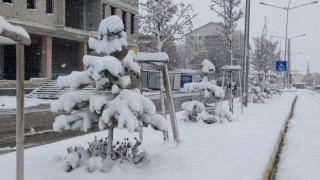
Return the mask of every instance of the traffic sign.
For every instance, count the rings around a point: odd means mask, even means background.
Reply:
[[[276,61],[276,71],[287,71],[287,61]]]

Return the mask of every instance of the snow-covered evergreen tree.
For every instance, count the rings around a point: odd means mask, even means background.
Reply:
[[[167,131],[166,120],[161,116],[156,114],[155,106],[152,101],[142,95],[138,89],[129,90],[130,84],[130,75],[140,76],[140,67],[135,61],[135,53],[132,51],[127,51],[127,39],[122,21],[118,16],[111,16],[100,22],[97,39],[93,38],[89,38],[89,48],[95,51],[96,56],[87,55],[83,57],[83,64],[87,66],[87,70],[80,72],[72,72],[69,76],[58,77],[57,84],[63,87],[70,87],[71,91],[63,95],[56,101],[51,104],[51,110],[54,112],[61,112],[70,113],[70,115],[63,115],[57,116],[53,125],[54,131],[71,130],[81,130],[86,132],[94,125],[98,125],[100,130],[108,129],[108,139],[106,152],[106,156],[111,160],[113,141],[113,130],[116,126],[120,129],[126,128],[130,132],[140,131],[142,127],[150,125],[157,130]],[[80,90],[88,85],[92,85],[97,89],[94,91]]]

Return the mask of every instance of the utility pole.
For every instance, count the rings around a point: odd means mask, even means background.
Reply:
[[[291,89],[291,39],[288,39],[288,66],[287,70],[288,72],[287,71],[288,79],[288,88]]]
[[[242,91],[242,104],[247,107],[248,101],[248,83],[249,65],[249,40],[250,30],[249,32],[250,24],[250,0],[246,0],[246,4],[245,19],[245,34],[244,39],[245,39],[244,43],[244,47],[243,65],[242,70],[243,68],[242,83],[243,84]]]

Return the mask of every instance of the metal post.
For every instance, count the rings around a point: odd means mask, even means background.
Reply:
[[[287,67],[288,74],[287,72],[288,76],[288,89],[291,89],[291,39],[288,39],[288,69]]]
[[[287,52],[288,54],[287,50],[287,46],[288,42],[287,43],[288,39],[287,37],[288,33],[288,27],[289,13],[291,0],[289,0],[288,7],[286,8],[287,12],[286,23],[286,28],[285,43],[285,61],[289,62],[287,60]],[[285,74],[284,72],[284,88],[286,87],[285,80],[286,82]],[[287,69],[288,71],[288,68]]]
[[[16,179],[19,180],[23,180],[24,178],[24,66],[24,45],[20,43],[16,45],[16,82],[17,92],[16,107],[17,111],[16,118]]]
[[[249,39],[250,19],[250,0],[246,0],[246,4],[245,19],[245,38],[244,47],[243,66],[243,81],[242,96],[245,96],[243,97],[242,98],[242,102],[246,107],[248,103],[248,82],[249,64]]]

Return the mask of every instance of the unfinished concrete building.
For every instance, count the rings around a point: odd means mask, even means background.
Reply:
[[[89,37],[96,37],[99,24],[101,20],[111,15],[117,15],[123,20],[128,37],[129,47],[132,49],[137,47],[135,33],[136,29],[135,16],[138,12],[138,5],[132,0],[22,0],[0,0],[0,16],[2,16],[9,22],[23,27],[27,30],[31,37],[32,45],[25,47],[25,80],[36,77],[51,79],[55,79],[60,75],[68,74],[72,71],[77,70],[83,70],[82,57],[87,54],[89,50],[87,44]],[[0,79],[12,80],[16,79],[15,46],[4,45],[0,45]]]

